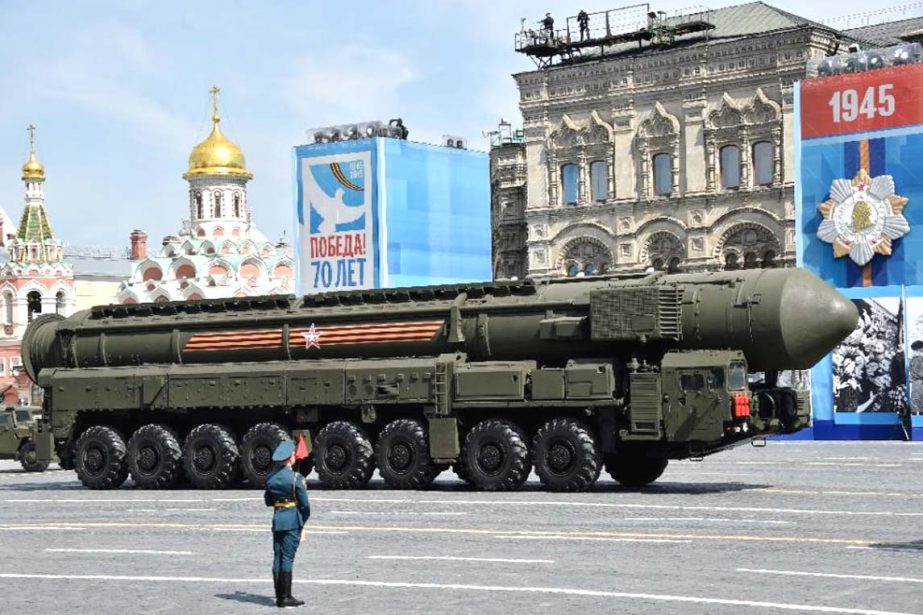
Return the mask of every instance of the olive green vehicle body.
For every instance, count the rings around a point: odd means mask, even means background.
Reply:
[[[42,417],[42,409],[38,407],[19,406],[0,407],[0,459],[8,459],[19,460],[25,471],[42,471],[47,468],[47,462],[43,463],[37,461],[34,449],[34,442],[38,427]]]
[[[805,269],[778,269],[702,274],[660,274],[343,292],[302,297],[279,296],[98,307],[65,318],[44,315],[31,324],[22,343],[25,369],[46,394],[39,455],[68,450],[82,431],[93,425],[108,425],[127,434],[148,422],[167,425],[181,435],[204,423],[219,423],[238,433],[267,420],[309,437],[331,421],[350,420],[372,434],[389,421],[410,416],[426,426],[431,459],[444,464],[458,461],[467,428],[490,417],[512,422],[528,435],[554,417],[571,417],[590,426],[602,456],[626,450],[657,459],[699,457],[769,434],[793,432],[809,424],[810,410],[807,392],[747,382],[749,373],[809,368],[854,329],[857,316],[853,304]]]

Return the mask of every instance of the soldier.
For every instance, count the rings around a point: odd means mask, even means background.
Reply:
[[[265,504],[274,508],[272,525],[274,554],[272,568],[275,587],[276,605],[281,608],[302,606],[304,602],[293,598],[291,593],[293,564],[298,547],[302,539],[304,525],[310,515],[310,506],[304,478],[292,469],[296,459],[294,442],[288,440],[278,444],[271,458],[277,465],[267,478],[264,496]]]

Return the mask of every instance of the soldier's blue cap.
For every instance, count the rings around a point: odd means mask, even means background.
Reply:
[[[272,457],[272,461],[285,461],[295,453],[295,445],[293,441],[289,440],[285,440],[278,445],[274,451]]]

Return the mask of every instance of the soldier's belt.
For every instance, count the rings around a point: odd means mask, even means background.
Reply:
[[[287,501],[283,501],[285,502],[276,502],[273,504],[274,508],[278,509],[285,508],[291,508],[296,506],[296,502]]]

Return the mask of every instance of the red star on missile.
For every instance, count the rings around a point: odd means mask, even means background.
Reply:
[[[306,349],[316,348],[320,349],[319,338],[321,337],[322,333],[316,330],[315,325],[312,323],[308,331],[301,334],[304,336],[306,344]]]

